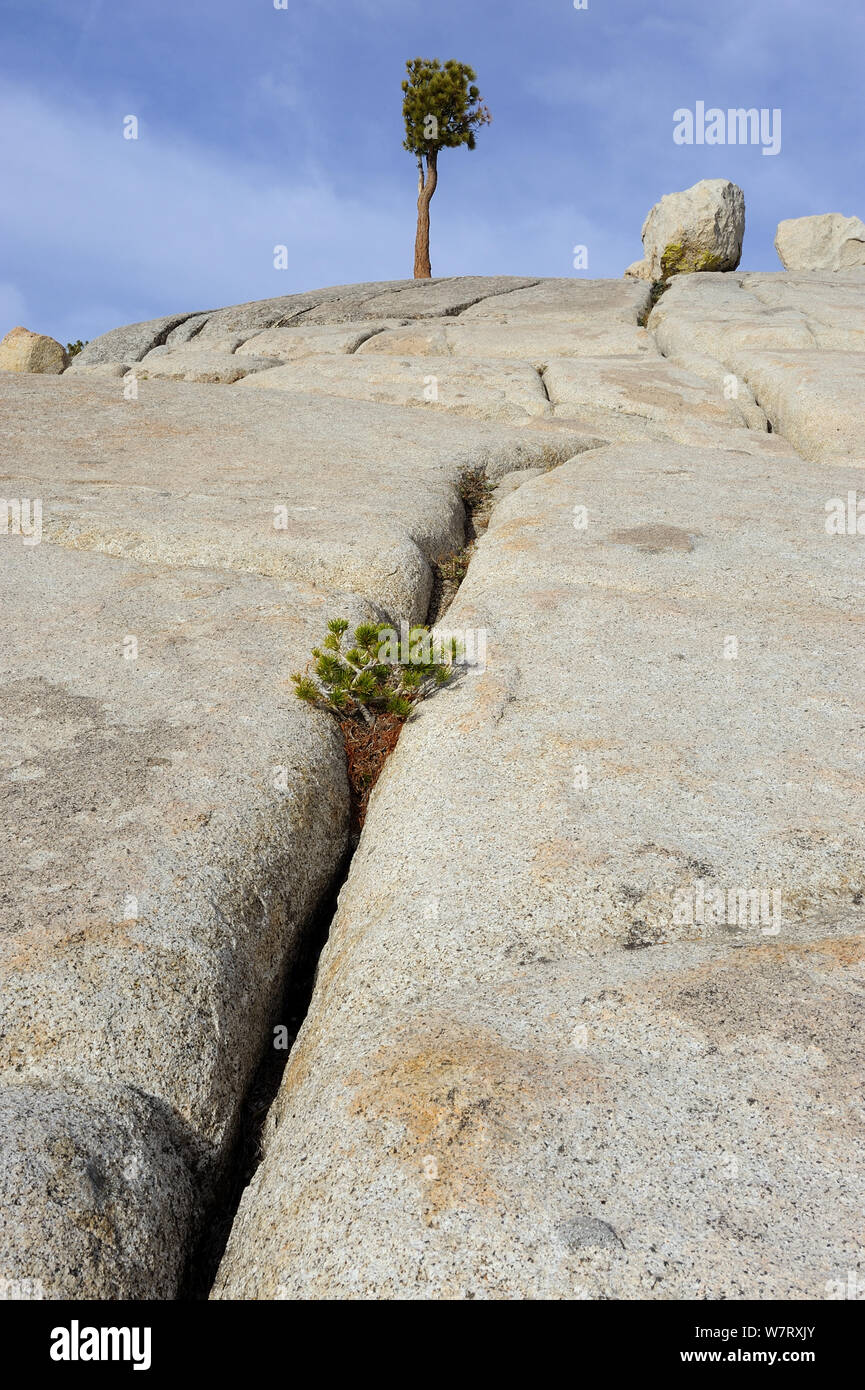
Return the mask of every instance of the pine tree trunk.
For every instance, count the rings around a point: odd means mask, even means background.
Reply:
[[[437,184],[437,151],[427,155],[426,177],[424,177],[422,160],[419,160],[419,188],[417,204],[417,226],[414,257],[414,279],[431,278],[429,243],[430,223],[429,206]]]

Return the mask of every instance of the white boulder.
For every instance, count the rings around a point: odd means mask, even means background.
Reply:
[[[836,271],[865,266],[865,223],[858,217],[846,217],[838,212],[783,220],[778,225],[774,245],[784,269],[795,270],[823,270]]]

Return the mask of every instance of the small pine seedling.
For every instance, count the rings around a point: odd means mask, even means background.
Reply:
[[[297,697],[314,706],[329,711],[341,718],[359,716],[369,725],[374,725],[376,713],[385,713],[402,720],[407,719],[413,705],[451,678],[453,663],[459,656],[455,640],[448,638],[443,651],[435,651],[429,627],[416,626],[409,631],[409,661],[403,661],[401,652],[395,653],[395,633],[392,627],[370,623],[358,624],[352,637],[347,637],[349,623],[343,619],[331,619],[321,648],[312,649],[312,671],[291,675]]]

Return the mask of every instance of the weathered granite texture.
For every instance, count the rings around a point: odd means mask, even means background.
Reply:
[[[435,695],[408,724],[375,792],[317,978],[312,1004],[266,1127],[263,1161],[244,1197],[213,1294],[222,1298],[810,1298],[861,1260],[862,1122],[858,1109],[863,909],[861,475],[864,272],[681,275],[651,310],[647,283],[476,277],[344,286],[121,328],[90,344],[61,376],[0,373],[3,490],[0,556],[10,615],[0,639],[3,815],[8,871],[0,904],[1,1273],[41,1280],[49,1297],[172,1297],[231,1148],[249,1081],[267,1045],[298,944],[339,874],[349,814],[344,752],[332,721],[295,701],[290,680],[332,616],[424,620],[437,561],[464,545],[462,479],[480,469],[497,487],[490,531],[479,543],[447,624],[487,633],[486,666]]]

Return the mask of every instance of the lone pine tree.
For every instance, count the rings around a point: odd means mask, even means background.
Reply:
[[[441,148],[454,148],[464,144],[471,150],[475,148],[475,130],[492,119],[489,111],[482,103],[475,81],[476,73],[467,65],[449,59],[442,65],[439,61],[417,58],[406,63],[408,78],[402,82],[404,115],[406,132],[404,148],[416,156],[419,175],[417,209],[417,227],[414,258],[414,278],[431,278],[429,246],[429,205],[437,185],[437,161]]]

